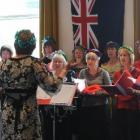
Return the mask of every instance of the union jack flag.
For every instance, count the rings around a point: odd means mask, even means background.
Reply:
[[[88,49],[91,48],[98,48],[98,40],[95,34],[94,33],[94,25],[95,27],[98,23],[98,16],[97,14],[93,14],[95,2],[97,0],[71,0],[71,9],[72,15],[73,33],[74,45],[84,45],[82,46]]]

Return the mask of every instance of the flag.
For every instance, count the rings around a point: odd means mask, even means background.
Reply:
[[[99,47],[98,46],[98,41],[94,33],[94,31],[92,27],[92,25],[97,25],[98,23],[98,15],[93,13],[93,8],[95,4],[95,0],[71,0],[71,6],[72,16],[73,30],[73,34],[74,42],[75,46],[80,44],[87,48],[89,48],[91,46],[95,48]]]
[[[97,48],[104,53],[106,44],[108,41],[112,41],[116,42],[121,45],[122,45],[123,39],[124,11],[124,6],[125,0],[71,0],[71,9],[72,17],[73,35],[74,45],[76,45],[80,44],[89,49],[93,48]]]

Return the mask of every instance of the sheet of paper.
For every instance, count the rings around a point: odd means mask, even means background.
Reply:
[[[51,97],[45,92],[47,91],[44,91],[39,85],[36,92],[36,98],[39,99],[51,99]]]
[[[77,89],[81,92],[85,89],[86,85],[86,83],[85,79],[83,79],[73,78],[74,83],[77,84]]]
[[[51,100],[50,103],[50,104],[61,105],[65,105],[70,106],[72,104],[73,98],[75,94],[76,90],[76,85],[74,84],[75,85],[71,84],[73,85],[69,84],[63,84],[60,91],[56,94],[58,95],[54,95]]]

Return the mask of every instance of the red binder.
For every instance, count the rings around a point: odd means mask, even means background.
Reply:
[[[123,72],[119,80],[113,85],[101,85],[101,87],[105,90],[111,95],[118,94],[123,95],[127,95],[127,91],[128,87],[133,87],[137,82],[138,84],[138,82],[140,78],[138,79],[134,79],[128,70],[127,70]]]

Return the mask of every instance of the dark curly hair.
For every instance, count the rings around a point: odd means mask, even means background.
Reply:
[[[15,48],[17,54],[24,54],[31,55],[36,46],[36,39],[34,33],[33,34],[30,30],[26,29],[22,29],[24,30],[21,30],[17,32],[16,32],[15,36],[15,40],[14,44]]]
[[[56,42],[52,36],[47,36],[43,39],[45,40],[42,40],[43,46],[45,47],[49,45],[52,46],[56,44]]]
[[[119,46],[117,42],[110,41],[106,43],[106,48],[114,48],[118,49]]]

